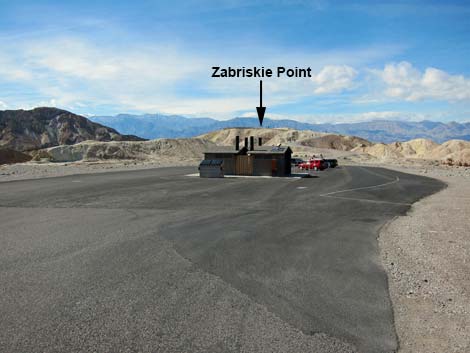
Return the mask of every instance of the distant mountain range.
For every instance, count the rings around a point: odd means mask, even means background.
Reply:
[[[140,141],[144,139],[130,135],[122,135],[112,128],[93,122],[86,118],[61,109],[43,107],[30,110],[10,110],[0,111],[0,149],[9,149],[19,151],[28,151],[60,145],[69,145],[81,142],[86,140],[107,141]]]
[[[263,127],[276,128],[285,127],[300,130],[310,130],[338,134],[357,136],[373,142],[380,142],[389,143],[397,141],[405,141],[417,138],[427,138],[439,143],[454,139],[470,140],[470,123],[458,123],[454,122],[446,123],[428,121],[414,122],[380,120],[367,122],[334,124],[316,124],[304,123],[293,120],[276,120],[265,118]],[[150,139],[159,138],[170,138],[193,137],[223,128],[240,127],[254,128],[259,127],[258,118],[236,118],[224,121],[207,118],[190,118],[174,115],[170,116],[157,114],[134,115],[126,114],[121,114],[114,116],[93,116],[88,119],[113,128],[123,133],[135,135]]]

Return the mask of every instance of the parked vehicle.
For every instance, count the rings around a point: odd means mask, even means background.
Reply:
[[[334,168],[338,166],[338,162],[337,159],[327,159],[323,160],[325,161],[329,169],[330,168]]]
[[[298,167],[301,163],[305,162],[300,158],[292,158],[291,161],[291,165],[295,167]]]
[[[310,161],[304,162],[299,165],[299,168],[305,170],[323,170],[328,167],[327,166],[323,159],[311,159]]]

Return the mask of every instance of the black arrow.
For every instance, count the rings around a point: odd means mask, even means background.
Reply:
[[[266,109],[266,107],[263,107],[262,100],[262,80],[260,80],[260,106],[258,107],[256,107],[257,112],[260,124],[261,127],[264,117]]]

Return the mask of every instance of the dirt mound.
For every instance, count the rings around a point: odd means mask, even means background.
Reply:
[[[6,148],[8,149],[0,149],[0,165],[2,164],[6,164],[23,163],[31,160],[32,158],[30,155],[17,151],[10,149]]]

